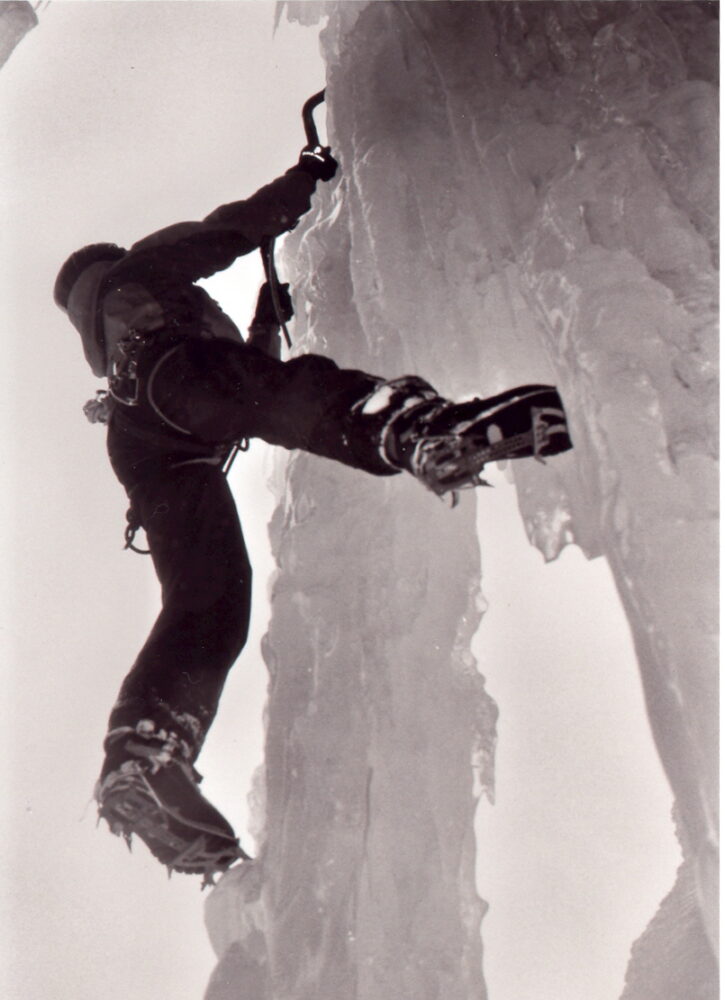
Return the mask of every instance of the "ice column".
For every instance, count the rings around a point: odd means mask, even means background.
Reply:
[[[544,467],[524,462],[516,472],[521,510],[532,540],[550,560],[569,542],[609,559],[634,636],[654,739],[673,789],[684,861],[677,887],[634,952],[627,997],[663,996],[654,971],[676,940],[679,968],[700,968],[703,991],[710,980],[716,792],[715,520],[716,514],[716,318],[717,34],[712,5],[695,3],[391,3],[290,4],[300,16],[329,15],[321,40],[327,63],[328,134],[342,165],[340,181],[321,190],[315,210],[286,242],[285,270],[297,291],[296,350],[328,352],[340,362],[389,376],[418,373],[448,395],[489,394],[530,379],[559,385],[569,413],[576,450]],[[476,793],[492,787],[496,713],[467,647],[482,612],[472,503],[451,511],[403,477],[383,481],[297,454],[278,468],[280,502],[271,531],[278,568],[266,652],[270,681],[260,860],[222,883],[209,904],[210,930],[221,959],[208,1000],[248,995],[275,1000],[478,1000],[485,996],[478,934],[484,906],[474,893],[472,817]]]

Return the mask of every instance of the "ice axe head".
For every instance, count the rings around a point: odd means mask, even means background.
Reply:
[[[314,119],[314,109],[325,100],[325,90],[323,89],[312,96],[305,102],[302,112],[303,123],[307,140],[307,148],[319,147],[320,143],[318,134]]]

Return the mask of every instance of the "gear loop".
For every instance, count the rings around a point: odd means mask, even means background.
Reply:
[[[140,554],[150,554],[150,549],[141,549],[133,544],[137,532],[143,526],[137,511],[132,504],[126,512],[126,516],[127,524],[124,533],[124,539],[125,541],[124,550],[130,550]]]

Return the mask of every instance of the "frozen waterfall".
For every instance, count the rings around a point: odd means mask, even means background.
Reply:
[[[285,241],[283,267],[296,292],[295,350],[328,353],[341,364],[385,375],[420,374],[448,396],[487,395],[528,380],[556,383],[567,407],[576,449],[542,466],[530,460],[515,466],[519,508],[531,541],[550,562],[569,544],[608,562],[632,633],[652,736],[672,790],[682,862],[676,885],[633,950],[623,999],[704,1000],[714,995],[713,941],[716,860],[717,746],[716,627],[717,5],[702,3],[567,2],[287,4],[287,15],[312,23],[325,19],[320,41],[327,64],[327,133],[342,169],[340,180],[319,193],[313,211]],[[469,647],[484,610],[474,495],[451,511],[409,479],[378,480],[307,455],[280,455],[276,473],[279,502],[270,531],[278,570],[272,584],[272,615],[264,651],[270,676],[264,768],[258,779],[259,860],[224,877],[208,901],[208,925],[220,961],[207,1000],[482,1000],[486,995],[481,926],[486,907],[475,889],[475,797],[493,794],[497,709]],[[486,583],[486,600],[495,600],[495,581]]]

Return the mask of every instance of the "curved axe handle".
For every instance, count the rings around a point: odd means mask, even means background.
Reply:
[[[325,100],[325,90],[323,89],[310,97],[303,106],[302,115],[305,132],[307,140],[309,146],[315,147],[320,145],[318,134],[314,119],[314,110]]]

